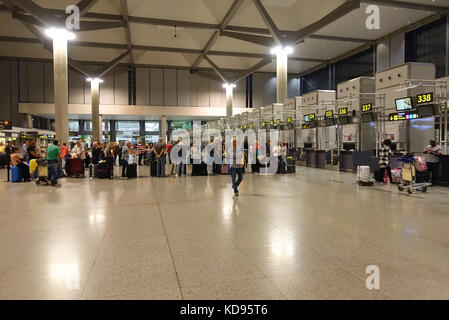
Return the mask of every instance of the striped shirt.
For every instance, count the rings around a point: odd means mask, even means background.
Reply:
[[[141,144],[137,144],[137,153],[139,154],[143,154],[144,152],[144,146]]]
[[[390,148],[390,147],[387,146],[383,144],[379,151],[379,161],[378,165],[380,168],[384,168],[389,167],[390,163],[390,156],[393,154]]]

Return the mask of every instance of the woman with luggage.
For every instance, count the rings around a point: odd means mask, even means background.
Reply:
[[[386,139],[383,143],[379,151],[379,161],[378,163],[379,171],[381,171],[384,177],[388,177],[389,181],[385,181],[385,182],[389,182],[393,181],[392,176],[390,164],[390,158],[393,154],[391,148],[392,143],[390,139]]]
[[[113,175],[114,163],[114,150],[113,152],[114,146],[112,142],[110,142],[107,146],[105,152],[105,160],[107,164],[108,172],[108,178],[111,179],[112,179]]]

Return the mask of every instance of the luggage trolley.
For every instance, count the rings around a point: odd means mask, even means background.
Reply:
[[[397,188],[401,191],[407,190],[408,193],[411,194],[415,193],[417,191],[427,192],[427,188],[433,184],[429,183],[416,183],[416,169],[414,163],[417,158],[413,157],[401,157],[397,160],[401,163],[401,169],[402,173],[400,182]]]
[[[38,175],[35,182],[36,182],[36,185],[38,185],[42,182],[46,183],[47,185],[49,184],[48,175],[48,165],[47,161],[43,160],[37,160],[37,173]]]

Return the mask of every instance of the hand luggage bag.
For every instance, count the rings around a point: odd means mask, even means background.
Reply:
[[[374,174],[374,178],[376,181],[377,182],[384,182],[384,178],[386,170],[385,168],[377,168]]]
[[[21,182],[21,177],[20,168],[17,166],[12,166],[11,169],[11,182],[14,183]]]
[[[128,178],[130,179],[137,178],[137,163],[133,163],[133,164],[128,165],[126,172]]]
[[[221,167],[221,174],[226,175],[230,174],[229,173],[229,169],[228,165],[224,164],[222,164]]]

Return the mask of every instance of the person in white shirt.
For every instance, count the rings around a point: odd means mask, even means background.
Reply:
[[[429,145],[426,146],[425,151],[424,151],[427,164],[428,173],[431,178],[432,185],[433,184],[434,184],[438,181],[439,167],[439,156],[442,155],[442,151],[441,147],[437,144],[435,140],[431,140]]]

